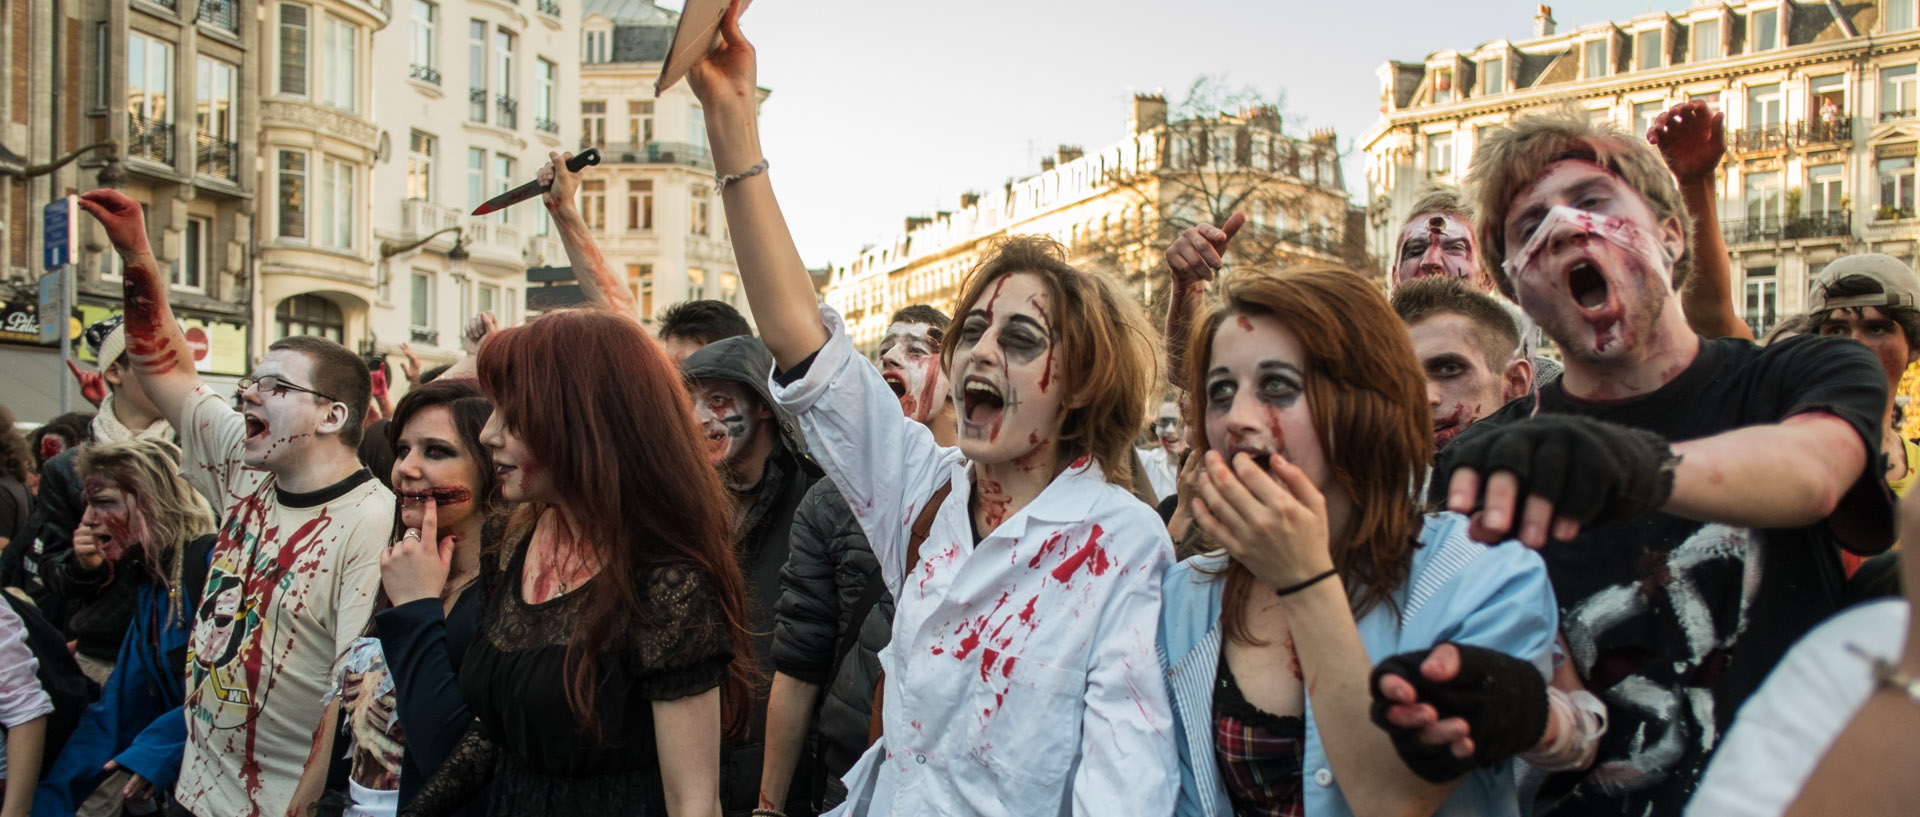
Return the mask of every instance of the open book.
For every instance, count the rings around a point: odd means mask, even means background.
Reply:
[[[719,25],[729,6],[729,0],[686,0],[661,72],[655,86],[656,98],[687,74],[690,68],[720,44]],[[750,0],[740,0],[742,11],[749,5]]]

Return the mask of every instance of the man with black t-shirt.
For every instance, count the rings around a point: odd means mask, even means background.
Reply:
[[[1592,768],[1550,780],[1536,805],[1547,814],[1678,814],[1737,709],[1796,638],[1835,610],[1843,579],[1838,548],[1869,554],[1885,548],[1893,537],[1893,506],[1879,469],[1867,467],[1878,445],[1887,384],[1875,359],[1857,344],[1802,336],[1763,349],[1741,339],[1702,340],[1689,328],[1676,295],[1691,265],[1688,219],[1673,178],[1646,142],[1570,118],[1528,117],[1498,131],[1479,149],[1474,165],[1482,265],[1564,351],[1566,372],[1533,399],[1513,402],[1463,433],[1445,453],[1434,483],[1452,510],[1472,513],[1475,538],[1491,542],[1514,536],[1542,550],[1557,595],[1575,669],[1609,709],[1610,724]]]

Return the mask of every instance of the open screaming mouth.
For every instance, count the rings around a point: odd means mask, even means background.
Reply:
[[[977,424],[985,424],[1005,407],[1004,397],[998,389],[980,379],[970,378],[965,384],[963,399],[966,419]]]
[[[253,439],[265,435],[268,429],[268,425],[264,421],[252,416],[244,416],[245,430],[245,439]]]
[[[1567,275],[1567,285],[1569,293],[1580,307],[1588,311],[1596,311],[1605,306],[1608,300],[1609,288],[1607,281],[1596,266],[1590,261],[1582,260],[1569,269]]]
[[[906,385],[899,375],[890,372],[888,373],[883,373],[883,379],[896,395],[896,397],[904,397],[907,393],[907,389]]]

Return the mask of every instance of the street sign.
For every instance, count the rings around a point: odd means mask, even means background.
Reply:
[[[39,280],[39,301],[38,305],[39,339],[40,343],[52,343],[60,340],[68,323],[65,299],[65,274],[63,269],[42,274]]]
[[[44,268],[51,271],[71,263],[77,252],[77,231],[75,227],[77,212],[77,197],[70,195],[46,205],[43,209],[43,224]]]

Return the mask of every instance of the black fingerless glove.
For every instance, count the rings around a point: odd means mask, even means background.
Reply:
[[[1589,526],[1636,517],[1659,510],[1672,494],[1676,459],[1667,440],[1655,433],[1588,418],[1568,415],[1545,415],[1498,428],[1489,433],[1458,441],[1447,450],[1446,484],[1458,468],[1472,468],[1482,476],[1483,494],[1487,478],[1502,470],[1517,476],[1522,496],[1537,496],[1553,503],[1555,514]]]
[[[1461,670],[1453,681],[1440,684],[1424,678],[1419,669],[1432,650],[1405,653],[1387,658],[1375,667],[1369,682],[1372,695],[1371,720],[1387,732],[1401,758],[1414,773],[1431,783],[1446,783],[1477,768],[1501,761],[1533,748],[1545,732],[1549,709],[1546,685],[1537,670],[1527,662],[1493,650],[1459,644]],[[1429,746],[1419,739],[1419,730],[1404,730],[1387,721],[1386,710],[1396,704],[1382,696],[1378,687],[1382,676],[1391,672],[1415,686],[1419,702],[1433,706],[1441,720],[1458,716],[1466,721],[1476,750],[1472,758],[1455,758],[1447,746]]]

